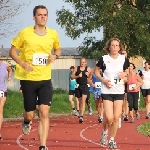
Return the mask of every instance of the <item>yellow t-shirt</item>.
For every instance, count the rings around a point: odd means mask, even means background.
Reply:
[[[24,29],[12,40],[11,44],[17,48],[20,52],[20,59],[31,64],[33,68],[33,71],[29,72],[25,71],[21,66],[17,64],[16,66],[15,77],[16,78],[20,80],[25,80],[38,81],[47,80],[51,79],[51,68],[50,63],[47,63],[44,56],[44,59],[41,55],[48,55],[45,57],[48,57],[51,53],[52,49],[58,50],[60,47],[59,37],[56,31],[48,28],[46,28],[46,34],[42,36],[38,35],[34,32],[34,27],[32,26],[33,27],[28,27]],[[38,62],[37,64],[33,63],[33,60],[38,60]],[[39,55],[41,56],[36,56],[36,54],[41,54]],[[41,61],[42,63],[40,64],[39,62]]]

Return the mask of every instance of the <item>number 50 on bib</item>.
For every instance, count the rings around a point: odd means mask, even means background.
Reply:
[[[44,54],[37,53],[33,54],[33,58],[32,63],[33,65],[44,66],[47,64],[48,58],[48,54]]]

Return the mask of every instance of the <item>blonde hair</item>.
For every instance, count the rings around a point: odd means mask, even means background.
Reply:
[[[106,42],[106,46],[104,47],[104,51],[108,53],[110,53],[110,50],[109,49],[112,41],[118,41],[119,42],[119,46],[120,48],[119,52],[123,51],[124,49],[122,45],[122,44],[118,38],[112,38]]]

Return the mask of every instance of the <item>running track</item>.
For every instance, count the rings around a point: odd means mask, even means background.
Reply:
[[[97,116],[94,114],[93,116],[85,115],[84,120],[84,124],[79,124],[78,122],[78,118],[74,116],[68,116],[50,117],[50,125],[51,123],[49,135],[47,143],[47,147],[51,150],[102,150],[106,150],[109,148],[105,147],[107,148],[100,147],[99,142],[100,137],[102,129],[102,124],[97,124]],[[37,150],[39,145],[39,143],[37,134],[37,130],[38,118],[33,121],[32,129],[31,133],[28,135],[23,135],[21,131],[21,121],[13,122],[5,122],[3,123],[2,132],[3,140],[0,141],[0,150]],[[137,126],[144,122],[149,121],[144,118],[144,114],[142,112],[141,118],[140,120],[136,120],[136,122],[132,124],[128,122],[124,122],[123,121],[122,126],[118,131],[118,133],[116,139],[118,146],[120,150],[150,150],[150,137],[147,137],[137,132],[136,129]]]

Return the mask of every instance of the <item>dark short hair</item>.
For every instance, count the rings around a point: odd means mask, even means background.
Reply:
[[[133,67],[134,70],[136,68],[134,64],[133,63],[130,63]]]
[[[144,64],[148,63],[148,65],[150,65],[150,61],[146,61]]]
[[[39,6],[35,6],[33,10],[33,16],[35,16],[37,11],[37,9],[46,9],[47,11],[47,15],[48,13],[48,11],[46,7],[47,6],[41,5],[37,5]]]
[[[71,65],[70,69],[74,69],[76,67],[72,66]]]

